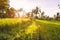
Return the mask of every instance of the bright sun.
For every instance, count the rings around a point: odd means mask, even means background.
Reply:
[[[33,9],[37,6],[43,10],[41,11],[44,11],[46,15],[50,16],[51,17],[53,17],[54,13],[55,15],[58,10],[57,11],[57,7],[53,8],[52,8],[47,5],[43,5],[48,2],[45,1],[45,3],[42,2],[42,0],[10,0],[10,6],[15,8],[17,10],[21,8],[23,8],[23,10],[25,10],[27,12],[31,12],[32,8]],[[53,15],[51,15],[51,14],[52,14]]]
[[[36,5],[25,0],[24,1],[20,0],[10,0],[10,6],[16,8],[14,9],[18,9],[22,8],[27,12],[31,11]]]
[[[21,8],[23,8],[23,9],[26,13],[22,12],[18,12],[20,17],[24,16],[22,15],[24,14],[28,13],[26,12],[31,12],[31,10],[37,6],[37,4],[30,2],[27,0],[22,1],[24,0],[10,0],[10,6],[16,9],[17,10]],[[18,15],[17,14],[17,16],[18,16]]]

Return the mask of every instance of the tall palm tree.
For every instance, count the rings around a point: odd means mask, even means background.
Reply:
[[[34,15],[35,13],[37,18],[38,10],[39,8],[37,6],[35,10],[34,11]]]
[[[43,13],[42,11],[41,16],[44,16],[44,12]]]
[[[43,18],[44,14],[44,12],[41,13],[41,18]]]
[[[31,13],[32,17],[34,13],[36,16],[34,17],[37,17],[38,11],[38,9],[40,8],[36,7],[37,8],[32,10],[32,15]]]

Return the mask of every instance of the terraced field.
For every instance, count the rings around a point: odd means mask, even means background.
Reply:
[[[24,18],[26,19],[24,19],[20,18],[22,19],[16,18],[8,18],[4,19],[0,19],[0,40],[60,40],[60,21],[50,21],[44,20],[32,19],[33,20],[29,19]]]

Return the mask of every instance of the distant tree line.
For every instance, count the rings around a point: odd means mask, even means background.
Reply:
[[[16,10],[12,7],[10,7],[9,2],[11,1],[7,0],[0,0],[0,18],[15,18],[17,10]],[[46,15],[45,17],[44,13],[45,14],[44,10],[43,13],[40,8],[39,10],[39,7],[34,8],[36,9],[32,9],[32,11],[27,13],[26,14],[28,18],[34,18],[46,20],[60,20],[60,13],[57,13],[55,16],[54,14],[54,18],[52,18]],[[23,11],[23,8],[21,8],[17,11]],[[18,17],[20,17],[19,13],[17,13],[18,15]]]

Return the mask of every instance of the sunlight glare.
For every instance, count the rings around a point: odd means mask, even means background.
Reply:
[[[10,0],[10,6],[13,7],[18,10],[18,9],[22,8],[27,12],[31,11],[35,6],[36,8],[36,5],[27,1],[27,0],[22,1],[20,0],[16,1],[18,0]]]
[[[35,31],[40,27],[37,27],[35,23],[35,22],[31,24],[33,25],[31,25],[26,29],[25,33],[28,34],[34,33],[34,31]]]
[[[44,4],[43,1],[41,0],[10,0],[10,7],[13,7],[17,10],[21,8],[23,8],[23,10],[25,10],[27,12],[31,12],[33,8],[34,9],[37,5],[40,9],[41,7],[41,10],[45,12],[45,15],[52,17],[54,17],[52,16],[58,12],[57,5],[54,7],[48,6],[50,5],[45,5],[45,3],[49,3],[45,1],[44,0]]]

